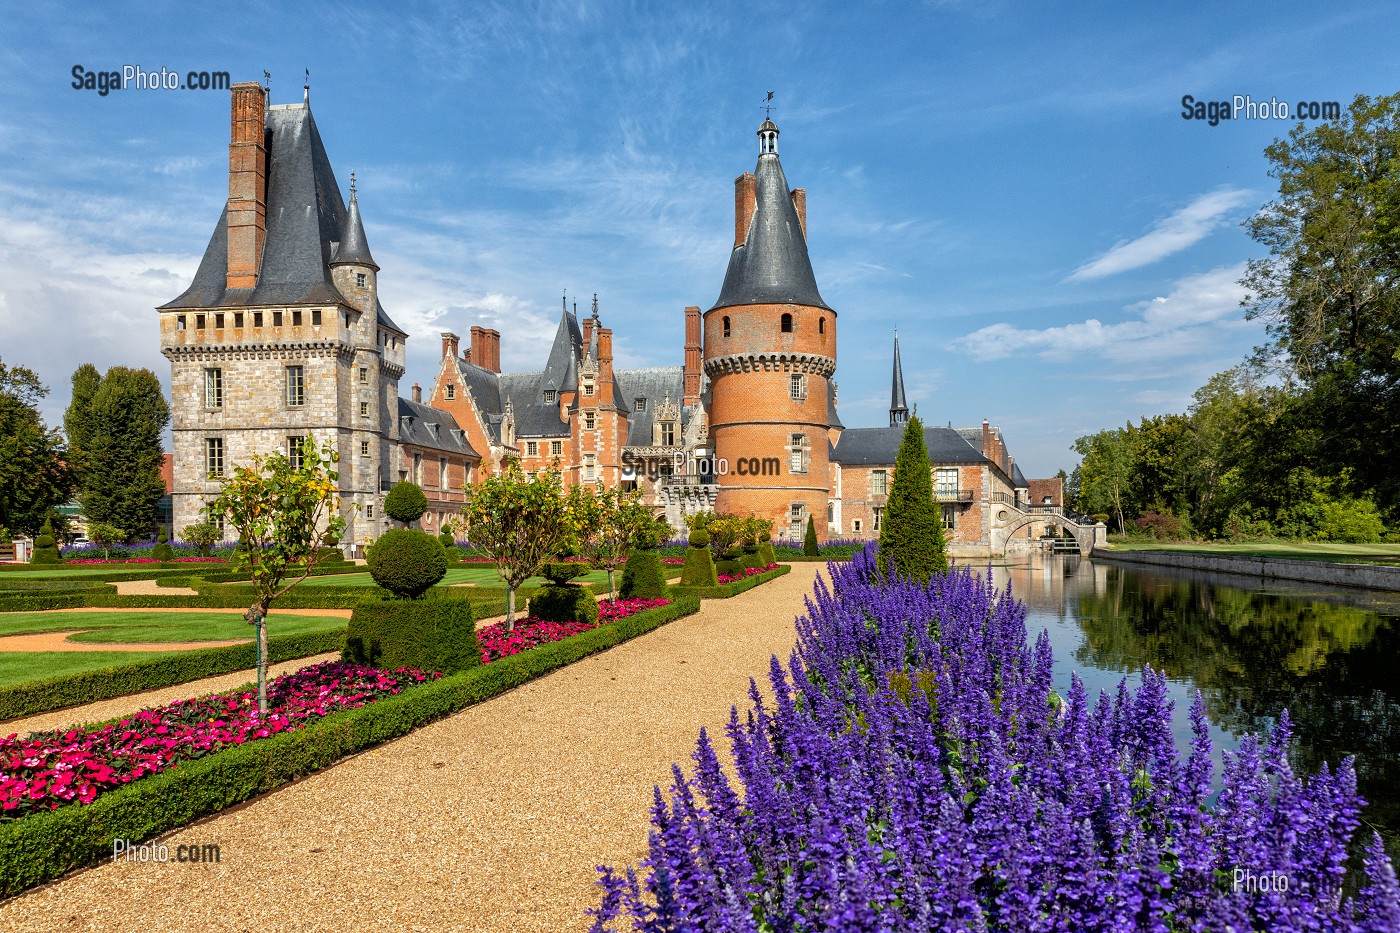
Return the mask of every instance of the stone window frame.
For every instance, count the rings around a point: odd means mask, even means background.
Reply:
[[[956,530],[957,518],[957,510],[955,506],[951,505],[942,505],[942,526],[944,531],[951,532]]]
[[[596,416],[593,410],[588,410],[583,413],[583,430],[592,431],[596,429]]]
[[[934,470],[934,496],[945,495],[955,496],[959,494],[960,485],[959,470],[955,467],[941,467]],[[950,474],[952,479],[951,486],[945,481]]]
[[[675,421],[666,421],[657,423],[657,442],[659,446],[670,447],[675,446],[676,442],[677,427]]]
[[[805,401],[808,393],[808,384],[806,374],[798,373],[791,373],[789,381],[789,396],[790,400],[799,401]]]
[[[535,457],[539,456],[539,441],[525,441],[525,455],[529,457]]]
[[[302,436],[286,436],[287,448],[287,458],[290,465],[294,470],[301,469],[304,462],[304,455],[303,446],[306,438],[303,434]]]
[[[285,381],[285,402],[287,408],[303,408],[306,402],[305,379],[305,366],[298,364],[290,364],[284,367]]]
[[[870,474],[870,492],[871,496],[888,496],[889,484],[888,471],[883,469],[873,469]]]
[[[360,441],[360,456],[365,457],[370,456],[370,445],[368,441]]]
[[[592,453],[584,454],[583,471],[583,481],[589,483],[598,481],[596,455]]]
[[[789,444],[789,473],[801,475],[810,472],[810,440],[805,433],[794,432],[790,435]]]
[[[877,533],[881,530],[883,516],[886,508],[882,506],[872,506],[872,530]]]
[[[359,413],[361,418],[370,418],[369,401],[361,401],[359,404]]]
[[[210,478],[219,478],[224,476],[225,464],[225,452],[224,438],[220,436],[205,438],[205,455],[206,475]]]
[[[358,382],[361,384],[368,384],[368,366],[362,366],[358,368]]]
[[[356,273],[356,287],[362,288],[366,287],[367,280],[366,273]]]
[[[550,457],[562,457],[563,453],[562,444],[562,440],[555,440],[550,442]]]
[[[646,409],[646,397],[637,397],[634,401],[634,412],[644,412]]]
[[[852,519],[852,534],[855,535],[861,534],[863,529],[863,524],[861,519]]]
[[[448,458],[444,457],[440,457],[438,462],[439,472],[438,483],[439,489],[447,489],[448,487],[449,466],[450,466]]]
[[[444,391],[444,396],[446,400],[455,400],[455,384],[446,384]]]
[[[224,406],[224,384],[222,367],[205,367],[204,372],[204,409],[209,410],[222,410]]]

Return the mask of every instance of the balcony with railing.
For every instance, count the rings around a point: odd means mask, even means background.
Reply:
[[[974,498],[973,490],[942,487],[934,487],[934,498],[940,503],[971,503]]]

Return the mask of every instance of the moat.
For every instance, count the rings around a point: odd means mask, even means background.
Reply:
[[[1067,690],[1072,672],[1078,672],[1092,697],[1102,690],[1112,693],[1125,673],[1136,682],[1144,665],[1167,673],[1175,703],[1177,743],[1184,751],[1190,736],[1186,713],[1197,690],[1207,701],[1216,748],[1234,748],[1241,734],[1267,731],[1286,707],[1294,724],[1293,765],[1304,775],[1354,754],[1360,791],[1367,801],[1359,833],[1381,830],[1393,859],[1400,851],[1400,594],[1258,580],[1244,576],[1143,568],[1066,556],[1033,555],[993,567],[993,579],[1027,605],[1027,631],[1032,640],[1048,629],[1056,660],[1056,690]]]

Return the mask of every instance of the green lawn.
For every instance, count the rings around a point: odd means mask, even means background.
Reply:
[[[179,654],[184,652],[0,652],[0,687],[108,668],[121,667],[155,658]],[[0,724],[0,735],[9,734],[4,726]]]
[[[22,570],[4,571],[0,573],[0,582],[7,578],[20,579],[41,579],[71,577],[98,578],[105,574],[128,575],[135,573],[148,573],[152,579],[165,575],[185,574],[183,568],[161,569],[154,565],[81,565],[75,566],[31,565]],[[222,570],[224,565],[190,564],[191,568],[218,566]],[[187,573],[196,573],[197,569],[192,569]]]
[[[480,586],[503,586],[495,567],[484,565],[479,567],[463,567],[449,568],[440,586],[471,583]],[[326,586],[376,586],[368,571],[354,574],[310,578],[298,585],[307,587]],[[607,579],[606,571],[593,570],[576,581],[606,585]],[[526,581],[526,586],[541,585],[546,581],[541,577],[533,577]]]
[[[1400,565],[1400,544],[1390,543],[1359,544],[1286,540],[1273,540],[1238,542],[1166,542],[1136,539],[1111,541],[1111,550],[1142,551],[1160,550],[1229,556],[1270,557],[1285,559],[1301,559],[1335,562]]]
[[[194,613],[133,610],[118,612],[25,612],[0,614],[0,635],[9,635],[90,629],[82,634],[72,636],[72,640],[88,643],[221,641],[252,638],[253,630],[237,613]],[[344,627],[347,621],[341,618],[292,615],[274,615],[269,618],[268,629],[270,635],[298,634]],[[28,656],[26,652],[0,652],[0,658],[15,655]],[[134,658],[141,656],[135,653],[124,653]]]

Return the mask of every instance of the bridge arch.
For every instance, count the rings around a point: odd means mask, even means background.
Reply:
[[[992,551],[995,556],[1005,556],[1008,545],[1017,532],[1036,523],[1052,524],[1070,532],[1076,540],[1081,556],[1089,556],[1095,546],[1106,543],[1106,527],[1101,523],[1093,525],[1083,525],[1075,522],[1058,511],[1039,511],[1025,512],[1010,506],[1002,505],[995,508],[993,518]]]

